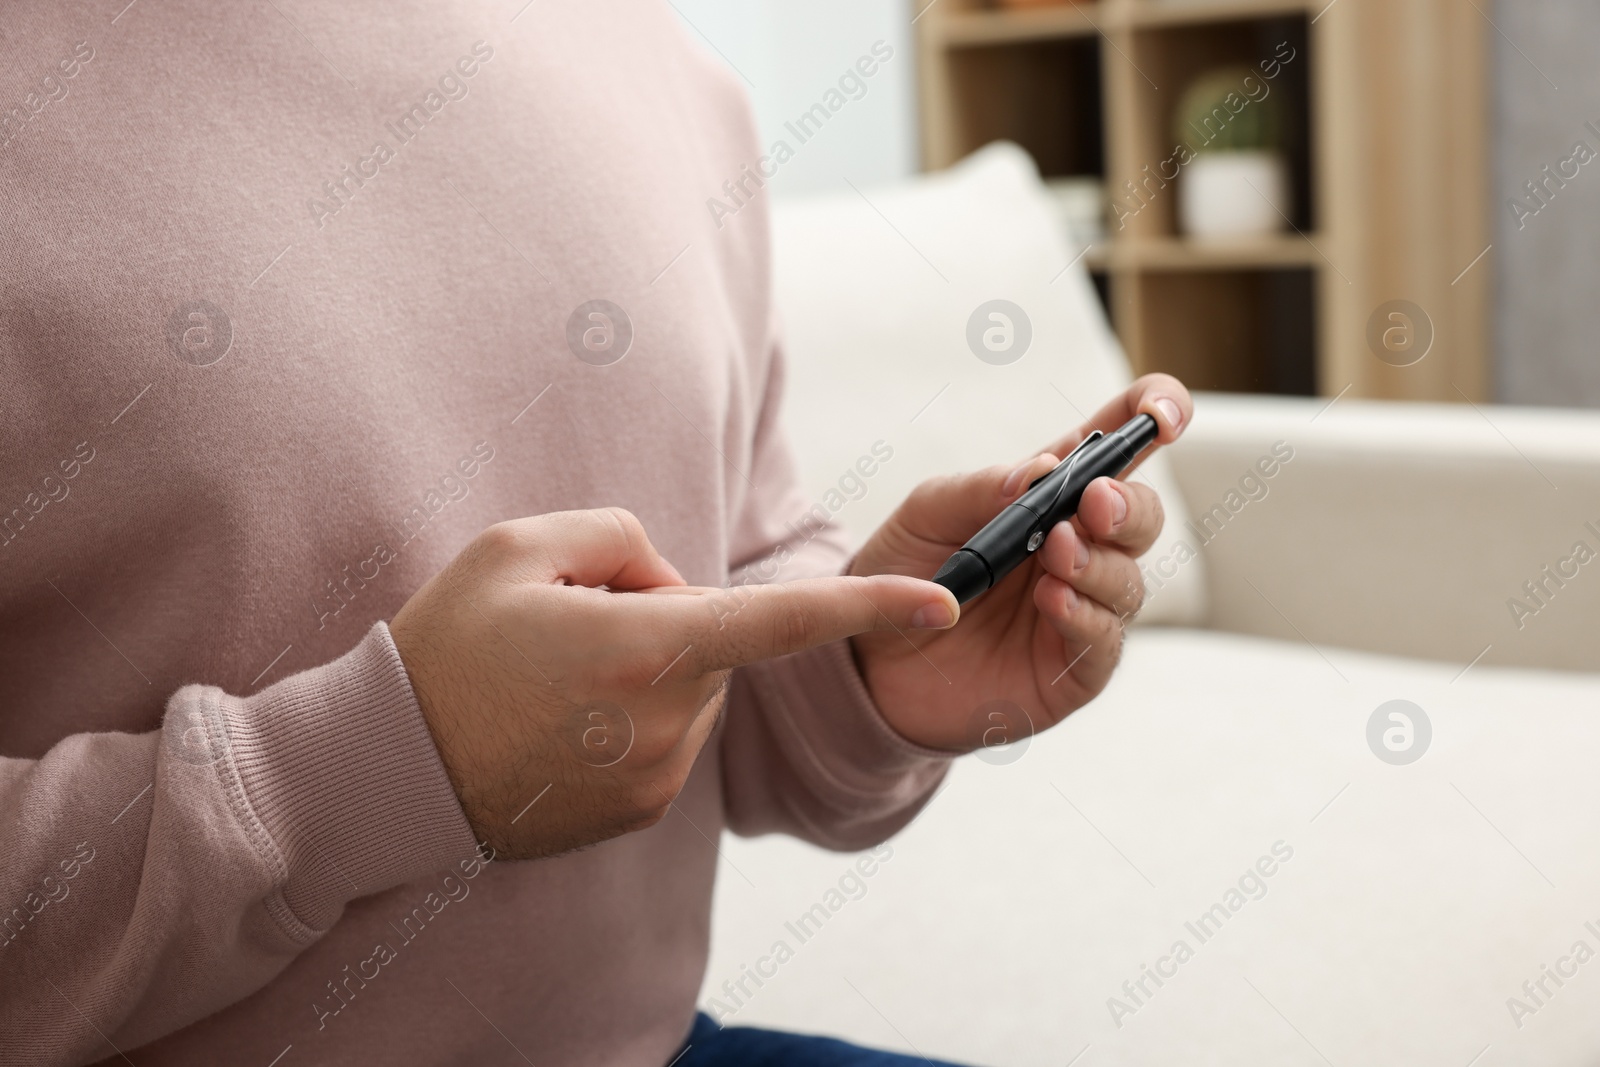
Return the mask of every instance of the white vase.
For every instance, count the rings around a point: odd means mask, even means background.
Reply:
[[[1287,161],[1280,153],[1262,150],[1202,152],[1185,168],[1179,188],[1180,224],[1184,234],[1197,238],[1225,238],[1263,235],[1280,232],[1289,226],[1291,207]]]

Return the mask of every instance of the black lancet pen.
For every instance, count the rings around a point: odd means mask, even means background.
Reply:
[[[1157,437],[1160,429],[1154,417],[1142,413],[1109,436],[1095,430],[1077,448],[985,526],[945,562],[932,580],[950,590],[963,606],[993,587],[1041,546],[1053,526],[1076,515],[1084,491],[1096,478],[1120,475]]]

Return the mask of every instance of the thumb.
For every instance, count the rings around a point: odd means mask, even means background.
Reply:
[[[1054,468],[1060,462],[1056,456],[1046,453],[1031,458],[1018,467],[996,466],[973,472],[932,478],[916,487],[897,511],[894,518],[909,532],[920,538],[942,544],[962,544],[992,519],[1004,508],[1017,500],[1030,484]]]
[[[832,577],[722,589],[704,597],[670,596],[656,598],[658,604],[673,612],[706,611],[705,603],[710,602],[714,618],[687,629],[700,635],[693,647],[702,673],[724,670],[836,642],[859,633],[881,630],[947,629],[959,618],[959,606],[951,592],[930,582],[898,575],[878,575],[869,577]]]
[[[526,578],[540,583],[598,587],[604,585],[618,591],[685,585],[683,578],[652,544],[639,518],[623,508],[602,509],[553,513],[501,523],[494,529],[523,564]]]

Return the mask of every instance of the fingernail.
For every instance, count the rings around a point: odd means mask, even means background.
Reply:
[[[1073,573],[1078,573],[1084,570],[1088,564],[1090,555],[1090,549],[1086,541],[1067,523],[1067,528],[1074,541]]]
[[[1128,516],[1128,504],[1126,496],[1120,486],[1113,484],[1114,501],[1113,508],[1113,528],[1119,527]]]
[[[1181,430],[1183,423],[1183,415],[1180,406],[1172,399],[1165,397],[1155,399],[1155,405],[1166,417],[1174,432]]]
[[[1070,612],[1078,606],[1080,598],[1075,589],[1069,585],[1064,585],[1064,599],[1065,609]]]
[[[954,618],[948,606],[942,602],[937,602],[920,607],[913,615],[911,619],[911,628],[916,629],[945,629],[953,624]]]
[[[1020,491],[1023,481],[1033,465],[1034,460],[1030,460],[1012,472],[1005,481],[1001,491],[1003,497],[1009,498],[1016,495]]]

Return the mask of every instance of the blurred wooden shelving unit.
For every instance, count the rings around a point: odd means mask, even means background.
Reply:
[[[1000,8],[979,0],[938,0],[918,18],[924,167],[942,169],[992,140],[1011,139],[1031,151],[1046,177],[1095,176],[1134,213],[1108,219],[1109,239],[1084,256],[1111,306],[1113,321],[1137,370],[1176,372],[1197,389],[1457,401],[1486,398],[1492,255],[1479,258],[1491,241],[1487,165],[1487,24],[1472,5],[1453,0],[1108,0]],[[1276,59],[1286,44],[1295,54],[1271,85],[1285,95],[1293,133],[1286,145],[1294,193],[1292,228],[1279,235],[1223,243],[1190,241],[1177,233],[1177,183],[1152,183],[1148,175],[1173,154],[1172,115],[1189,80],[1214,66]],[[1368,322],[1381,304],[1408,300],[1426,311],[1435,338],[1427,357],[1409,367],[1391,367],[1368,348]]]

